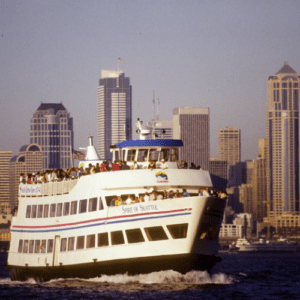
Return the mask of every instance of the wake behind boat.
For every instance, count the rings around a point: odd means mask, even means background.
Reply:
[[[181,140],[156,140],[146,139],[147,134],[139,122],[141,136],[145,139],[133,141],[125,141],[112,147],[113,161],[120,160],[127,162],[128,170],[103,172],[85,176],[74,180],[41,184],[20,184],[18,216],[13,217],[11,229],[11,242],[8,259],[8,268],[12,280],[25,280],[32,277],[37,281],[44,281],[56,278],[70,278],[75,277],[86,278],[121,273],[136,274],[171,269],[184,273],[193,270],[209,270],[221,259],[217,256],[219,248],[218,238],[226,201],[216,197],[198,196],[199,188],[212,188],[209,172],[202,170],[178,169],[178,149],[183,145]],[[177,198],[164,199],[163,195],[171,190],[178,191]],[[91,161],[87,155],[94,146],[90,143],[84,163]],[[157,169],[148,169],[150,161],[156,162]],[[148,194],[156,195],[151,202]]]

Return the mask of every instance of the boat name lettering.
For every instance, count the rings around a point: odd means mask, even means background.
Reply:
[[[153,211],[158,210],[158,209],[157,205],[152,205],[153,204],[149,205],[144,205],[128,207],[122,207],[122,210],[124,214],[127,213],[134,213],[138,212]]]
[[[42,193],[41,186],[42,185],[29,186],[31,185],[27,185],[25,186],[21,186],[20,189],[20,194],[40,194]]]

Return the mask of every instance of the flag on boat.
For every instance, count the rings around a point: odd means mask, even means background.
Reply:
[[[124,62],[123,59],[119,58],[118,57],[118,61],[123,63]]]
[[[84,151],[79,151],[72,149],[72,157],[73,159],[82,160],[84,159],[85,153]]]

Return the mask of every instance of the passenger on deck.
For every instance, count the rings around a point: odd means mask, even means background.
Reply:
[[[163,193],[163,199],[167,199],[168,194],[166,190],[164,190]]]
[[[120,171],[120,167],[118,163],[115,161],[114,162],[112,165],[112,171]]]
[[[179,192],[179,190],[176,190],[175,194],[174,195],[175,198],[180,198],[181,196]]]
[[[105,162],[104,160],[101,164],[100,168],[101,172],[107,172],[107,167]]]
[[[111,200],[110,205],[111,206],[115,206],[115,203],[116,197],[115,197]]]
[[[183,194],[182,192],[183,197],[189,197],[189,193],[185,190],[187,189],[183,189]]]
[[[92,175],[96,173],[95,167],[94,164],[91,168],[90,172],[91,174]]]
[[[162,194],[158,194],[157,196],[157,200],[163,200],[163,195]]]
[[[197,168],[193,162],[192,161],[190,168],[188,169],[197,169]]]
[[[168,164],[164,161],[166,160],[162,159],[160,164],[160,168],[163,169],[168,169]]]
[[[139,200],[139,202],[144,202],[144,196],[145,195],[141,194]]]
[[[135,170],[139,168],[137,163],[138,162],[134,161],[132,167],[131,165],[131,170]]]
[[[153,190],[150,195],[150,201],[155,201],[156,199],[156,194]]]
[[[136,196],[134,196],[134,203],[139,203],[140,201],[138,197]]]
[[[179,165],[179,169],[187,169],[187,164],[183,159],[182,161]]]
[[[207,188],[203,190],[203,196],[210,196],[209,189]]]
[[[154,161],[150,161],[149,165],[148,166],[148,170],[149,168],[152,172],[153,169],[156,169],[156,165]]]
[[[200,188],[198,192],[198,196],[203,196],[203,189]]]
[[[118,161],[119,167],[120,168],[118,169],[123,170],[123,165],[121,160]]]
[[[132,199],[130,194],[129,194],[127,199],[125,200],[125,204],[130,205],[128,204],[132,204]]]
[[[126,170],[130,170],[130,167],[128,166],[126,161],[123,161],[123,168],[121,169]]]
[[[174,194],[173,190],[170,190],[167,196],[168,199],[173,199],[174,198]]]
[[[146,192],[144,198],[144,202],[149,202],[150,200],[149,194],[150,193]]]

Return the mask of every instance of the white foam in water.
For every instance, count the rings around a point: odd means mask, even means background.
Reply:
[[[0,280],[0,285],[12,285],[29,284],[36,284],[36,281],[32,278],[27,279],[29,280],[23,281],[13,281],[9,278],[5,278]]]
[[[90,279],[87,281],[100,282],[104,282],[124,284],[132,282],[137,282],[143,284],[175,283],[200,284],[232,284],[234,281],[232,277],[225,274],[215,274],[211,276],[205,271],[191,271],[184,275],[178,272],[171,270],[166,271],[154,272],[153,273],[130,276],[125,274],[111,275],[112,276],[104,275],[96,278]]]

